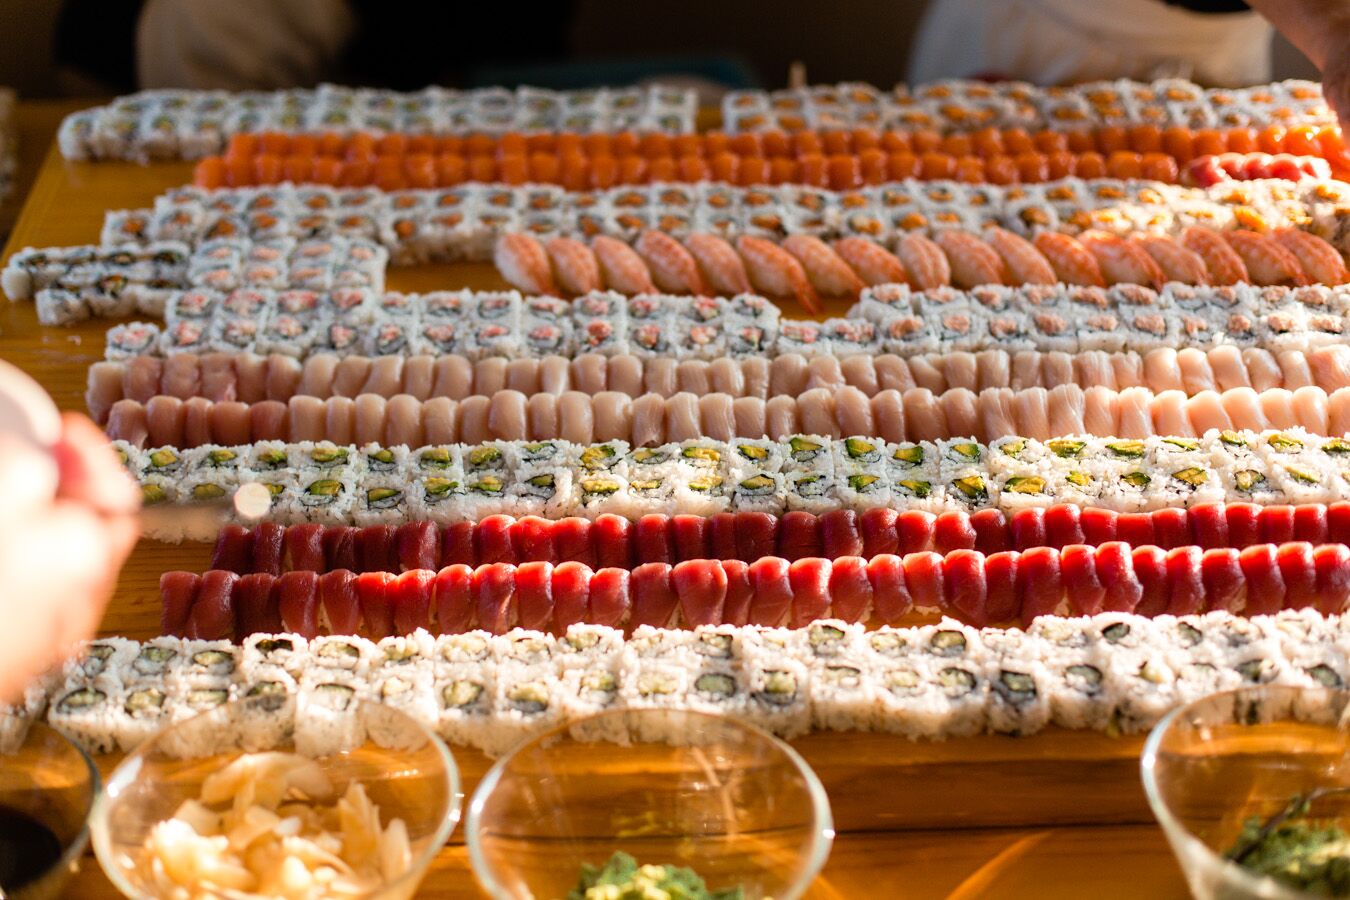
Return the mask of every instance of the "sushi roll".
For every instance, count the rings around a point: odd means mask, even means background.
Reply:
[[[810,683],[806,667],[789,657],[756,653],[747,659],[744,676],[746,687],[745,717],[752,723],[782,737],[789,739],[807,733],[811,726]]]
[[[181,663],[169,671],[170,680],[185,688],[213,685],[224,687],[232,682],[240,665],[241,656],[239,647],[229,641],[186,640],[181,642]]]
[[[435,639],[433,651],[434,666],[439,673],[452,667],[473,664],[488,664],[492,658],[494,636],[485,631],[471,631],[458,634],[441,635]]]
[[[140,644],[117,636],[89,642],[81,647],[62,666],[62,679],[68,685],[97,681],[121,684],[132,670],[131,666],[140,652]]]
[[[90,754],[104,754],[113,752],[118,747],[116,723],[118,712],[125,700],[126,690],[119,682],[108,680],[94,680],[68,684],[54,695],[47,722],[54,728]]]
[[[748,691],[744,673],[741,669],[727,663],[708,659],[700,663],[691,673],[684,708],[695,711],[740,717],[744,708]]]
[[[367,639],[355,636],[333,635],[318,636],[308,644],[308,666],[348,672],[360,675],[379,665],[383,658],[379,646]]]
[[[495,674],[494,707],[493,722],[484,751],[491,756],[504,754],[519,743],[562,722],[565,714],[566,700],[560,681],[551,674],[513,667],[505,670],[499,668]]]
[[[496,746],[494,736],[495,726],[496,692],[495,669],[491,666],[462,663],[451,663],[439,669],[435,675],[432,688],[438,711],[436,732],[447,742],[454,745],[474,747],[487,752]]]
[[[510,671],[549,672],[553,670],[557,643],[553,636],[548,633],[523,629],[514,629],[506,634],[493,637],[491,641],[491,654],[499,672]]]
[[[350,671],[317,667],[306,671],[300,682],[296,702],[294,737],[296,751],[302,755],[318,758],[353,749],[364,743],[366,738],[363,720],[359,713],[359,708],[366,695],[366,682]]]
[[[371,739],[382,746],[391,746],[390,729],[384,728],[376,709],[387,707],[401,711],[429,729],[435,730],[438,724],[439,712],[435,694],[433,674],[430,667],[405,666],[385,666],[377,671],[370,680],[370,696],[380,707],[366,707],[364,711],[365,728]]]
[[[424,629],[419,628],[411,634],[390,636],[382,639],[376,644],[376,656],[372,666],[372,672],[376,675],[393,671],[408,673],[423,670],[430,672],[435,658],[435,639]]]
[[[239,659],[240,670],[250,678],[275,675],[279,671],[298,679],[310,662],[309,646],[305,638],[298,634],[254,634],[245,639],[240,648]]]
[[[1016,628],[1003,630],[988,629],[981,635],[985,661],[985,677],[989,685],[988,728],[992,733],[1019,736],[1033,734],[1045,727],[1051,719],[1052,703],[1049,692],[1052,677],[1043,662],[1046,648],[1036,636],[1028,635]]]
[[[624,644],[622,632],[611,627],[577,623],[570,626],[556,641],[555,658],[559,669],[564,672],[579,669],[589,669],[599,667],[611,667],[616,662]]]
[[[1105,730],[1110,724],[1115,702],[1107,672],[1102,666],[1097,647],[1100,635],[1092,629],[1092,621],[1087,618],[1061,618],[1045,616],[1037,618],[1027,630],[1027,635],[1039,643],[1042,663],[1046,674],[1045,688],[1050,704],[1050,717],[1054,724],[1067,728]]]
[[[187,641],[172,637],[157,637],[140,645],[139,651],[123,677],[126,684],[156,684],[163,686],[176,680],[186,661],[185,650]]]
[[[131,752],[161,729],[171,718],[170,710],[177,704],[178,698],[172,696],[171,690],[164,681],[154,682],[146,681],[127,685],[118,705],[112,708],[110,726],[115,736],[118,747],[124,752]]]

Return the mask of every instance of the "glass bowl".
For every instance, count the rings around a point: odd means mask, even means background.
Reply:
[[[18,900],[44,900],[60,896],[88,844],[90,812],[100,789],[100,773],[86,753],[54,729],[42,722],[33,722],[22,744],[14,752],[0,756],[0,807],[6,820],[17,822],[21,817],[35,820],[54,835],[56,843],[49,851],[60,853],[50,865],[18,885],[12,884],[14,861],[0,858],[0,884],[4,896]]]
[[[1287,807],[1293,797],[1320,788],[1350,788],[1350,723],[1346,722],[1350,690],[1267,685],[1214,694],[1173,710],[1158,723],[1146,741],[1141,764],[1144,790],[1179,862],[1193,895],[1198,898],[1300,900],[1312,895],[1249,871],[1224,856],[1238,843],[1245,822],[1253,816],[1263,823]],[[1313,818],[1338,820],[1350,827],[1350,793],[1318,799],[1312,810]]]
[[[472,869],[492,897],[549,900],[564,897],[576,886],[583,863],[602,867],[617,850],[627,852],[641,864],[671,864],[693,869],[713,891],[741,885],[747,900],[794,900],[802,895],[826,861],[834,834],[828,799],[816,775],[793,749],[768,733],[720,715],[650,709],[606,712],[556,728],[523,743],[490,770],[473,796],[465,824]]]
[[[105,792],[96,804],[90,824],[97,858],[113,884],[127,897],[147,899],[161,897],[141,858],[147,834],[158,823],[173,816],[184,800],[199,798],[204,779],[250,750],[295,751],[290,738],[256,747],[242,746],[250,731],[243,725],[277,708],[266,697],[237,700],[164,728],[125,759],[110,776]],[[355,710],[365,742],[354,748],[316,759],[340,795],[352,781],[360,781],[384,824],[401,817],[406,826],[412,853],[409,871],[365,897],[391,900],[411,897],[459,819],[462,797],[457,766],[443,742],[417,721],[396,709],[373,702],[358,701]],[[198,898],[236,895],[198,891]]]

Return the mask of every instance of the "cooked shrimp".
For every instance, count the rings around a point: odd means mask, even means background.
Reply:
[[[1055,269],[1042,253],[1034,244],[1019,235],[1000,227],[992,226],[983,231],[983,239],[1001,258],[1006,267],[1009,284],[1054,284],[1057,280]]]
[[[1295,254],[1268,236],[1244,230],[1227,231],[1222,235],[1242,259],[1253,282],[1264,285],[1302,285],[1307,283],[1307,278]]]
[[[938,245],[926,237],[916,232],[910,232],[900,238],[897,247],[897,255],[910,277],[911,285],[920,290],[926,290],[951,284],[952,275],[951,268],[946,255]]]
[[[601,235],[592,239],[591,248],[595,255],[607,287],[620,293],[628,295],[655,293],[656,289],[653,283],[647,265],[631,246],[615,238]]]
[[[1111,283],[1143,284],[1157,288],[1161,286],[1165,279],[1162,270],[1149,254],[1140,247],[1125,240],[1117,235],[1094,229],[1089,229],[1079,234],[1078,239],[1096,258],[1104,277]]]
[[[1058,281],[1072,285],[1105,287],[1106,282],[1096,258],[1087,248],[1070,236],[1062,233],[1045,231],[1037,234],[1033,240],[1033,245],[1050,262]]]
[[[499,271],[508,282],[523,292],[531,294],[556,294],[549,258],[542,244],[533,236],[522,233],[506,233],[499,238],[494,249],[494,262]]]
[[[757,290],[780,297],[793,296],[810,312],[818,315],[823,312],[818,297],[801,264],[797,259],[777,245],[763,238],[745,235],[736,239],[736,248],[745,264],[751,281]]]
[[[1269,237],[1293,254],[1310,281],[1314,283],[1337,285],[1350,280],[1344,258],[1331,244],[1316,235],[1294,228],[1284,228],[1271,232]]]
[[[1142,247],[1157,264],[1162,271],[1167,281],[1172,281],[1195,285],[1208,284],[1208,275],[1204,261],[1198,254],[1182,245],[1173,238],[1149,232],[1136,232],[1130,236],[1130,240]]]
[[[800,262],[809,280],[818,293],[828,296],[855,298],[865,285],[842,258],[825,242],[814,236],[802,234],[790,235],[782,241],[780,246]]]
[[[708,233],[696,233],[685,237],[684,246],[696,261],[707,283],[717,292],[730,296],[751,291],[751,285],[743,263],[733,247],[721,237]]]
[[[994,249],[969,233],[952,229],[944,229],[936,235],[935,241],[946,254],[951,268],[953,281],[958,287],[971,288],[986,284],[1004,284],[1005,267],[1002,259]]]
[[[836,253],[857,275],[868,286],[890,283],[903,283],[907,281],[907,272],[897,256],[868,238],[853,236],[837,240],[833,246]]]
[[[601,289],[603,285],[598,262],[592,250],[580,241],[565,237],[555,237],[548,240],[544,246],[550,260],[555,278],[564,292],[574,296]]]
[[[658,288],[669,293],[706,295],[708,291],[695,259],[685,247],[666,233],[656,230],[646,230],[640,236],[633,247],[647,264]]]
[[[1183,246],[1201,256],[1209,275],[1209,283],[1219,285],[1230,285],[1249,281],[1248,271],[1241,256],[1214,231],[1200,226],[1189,226],[1181,232],[1180,241]]]

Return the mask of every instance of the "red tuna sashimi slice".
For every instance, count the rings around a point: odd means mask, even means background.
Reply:
[[[859,529],[862,537],[863,549],[860,555],[869,559],[880,554],[896,554],[899,546],[899,537],[897,526],[898,512],[890,508],[872,508],[861,513],[859,517]]]
[[[633,564],[631,541],[632,523],[625,517],[608,514],[600,515],[593,523],[590,536],[595,549],[597,567],[609,567],[630,568]]]
[[[1325,615],[1339,614],[1345,611],[1350,594],[1350,548],[1343,543],[1319,545],[1314,551],[1314,563],[1316,579],[1316,608]]]
[[[1200,612],[1205,606],[1205,594],[1201,567],[1203,552],[1198,546],[1174,547],[1167,552],[1166,566],[1169,589],[1168,613],[1175,615],[1187,615]]]
[[[1260,517],[1261,507],[1248,503],[1230,503],[1225,506],[1225,516],[1229,545],[1240,549],[1262,543]]]
[[[657,514],[649,514],[638,519],[634,526],[634,547],[637,564],[656,562],[669,564],[675,560],[674,550],[670,534],[670,521],[668,516]]]
[[[1010,523],[1010,536],[1014,550],[1025,551],[1046,546],[1045,513],[1044,509],[1032,507],[1016,511]]]
[[[515,579],[515,566],[508,563],[492,563],[481,565],[475,569],[471,581],[471,591],[476,611],[478,626],[494,634],[503,634],[517,623]]]
[[[985,563],[986,598],[986,618],[991,623],[1011,623],[1017,621],[1020,613],[1020,607],[1017,589],[1017,579],[1021,554],[1016,551],[1001,551],[986,556]]]
[[[970,515],[970,523],[976,534],[974,548],[987,556],[1012,549],[1007,518],[1000,509],[982,509]]]
[[[515,574],[517,605],[520,627],[535,630],[550,630],[554,621],[553,574],[553,563],[545,561],[521,562],[516,568]]]
[[[435,523],[426,521],[406,523],[398,527],[395,539],[396,554],[399,562],[400,570],[405,572],[422,569],[430,570],[434,574],[440,567],[440,536]]]
[[[1244,613],[1249,616],[1274,614],[1285,606],[1286,588],[1281,572],[1276,560],[1276,548],[1268,544],[1254,544],[1241,550],[1239,560],[1246,583],[1246,602]]]
[[[722,560],[722,567],[727,577],[727,594],[723,609],[723,623],[738,626],[748,625],[753,595],[753,588],[749,576],[749,564],[742,559]]]
[[[797,559],[820,556],[822,549],[819,518],[813,514],[801,511],[789,511],[780,518],[778,533],[778,555],[790,562]]]
[[[241,639],[253,634],[266,633],[276,633],[282,631],[282,622],[278,606],[278,597],[274,590],[279,577],[255,573],[240,577],[233,585],[232,596],[236,636]]]
[[[657,627],[670,627],[674,621],[678,610],[678,600],[670,581],[671,566],[664,563],[647,563],[634,568],[630,578],[631,604],[631,621],[634,626],[649,625]]]
[[[710,552],[708,540],[708,519],[702,516],[680,514],[672,517],[670,521],[670,532],[672,537],[676,562],[709,558]]]
[[[325,525],[306,523],[288,526],[284,538],[284,547],[290,570],[298,571],[324,572],[327,564],[323,544]]]
[[[1141,585],[1141,594],[1134,613],[1151,617],[1166,614],[1170,600],[1170,588],[1167,578],[1167,552],[1155,546],[1134,547],[1132,554],[1132,562],[1135,574]]]
[[[443,634],[455,634],[470,630],[475,622],[476,610],[472,592],[473,569],[466,565],[457,563],[442,568],[437,574],[433,584],[433,598],[438,631]]]
[[[253,543],[251,553],[252,563],[250,571],[278,576],[282,572],[283,546],[285,527],[277,523],[265,522],[257,525],[252,529]]]
[[[716,513],[709,519],[707,536],[709,549],[709,558],[719,560],[736,559],[738,551],[736,534],[738,517],[735,513]]]
[[[1294,508],[1289,505],[1274,505],[1261,508],[1259,513],[1260,533],[1260,542],[1278,545],[1294,541]]]
[[[822,552],[822,557],[831,560],[846,556],[857,556],[863,553],[863,543],[857,515],[854,511],[846,509],[830,510],[819,516]]]
[[[1187,510],[1178,508],[1168,508],[1155,511],[1151,514],[1153,522],[1156,545],[1168,550],[1196,543],[1192,530]]]
[[[829,592],[831,565],[829,560],[817,556],[794,560],[789,567],[789,582],[793,593],[791,619],[792,627],[804,627],[812,622],[829,617],[831,600]]]
[[[1058,550],[1045,547],[1033,547],[1022,552],[1018,562],[1017,585],[1021,621],[1028,623],[1038,616],[1052,614],[1060,605],[1063,595],[1063,587]]]
[[[205,640],[238,639],[233,606],[233,589],[240,576],[233,573],[214,570],[203,574],[185,629],[187,638]]]
[[[1213,503],[1205,503],[1190,508],[1188,512],[1196,543],[1203,548],[1218,548],[1230,546],[1226,516],[1223,504]]]
[[[976,534],[968,516],[965,512],[948,511],[937,516],[934,523],[933,540],[933,549],[940,554],[946,554],[959,549],[974,549]]]
[[[361,632],[374,641],[392,635],[394,631],[394,610],[392,592],[395,577],[391,572],[380,571],[361,573],[356,579],[356,590],[361,612],[362,625]]]
[[[319,635],[319,611],[318,600],[319,574],[311,570],[298,570],[285,573],[277,580],[276,589],[278,611],[282,630],[299,634],[309,640]]]
[[[1305,542],[1289,542],[1279,546],[1276,551],[1276,560],[1286,591],[1284,605],[1285,609],[1298,609],[1313,606],[1316,602],[1316,572],[1312,545]]]
[[[1350,544],[1350,502],[1340,501],[1329,505],[1328,510],[1328,540],[1335,543]]]
[[[556,552],[553,541],[553,523],[549,520],[536,516],[525,516],[515,520],[510,530],[510,538],[516,559],[522,562],[531,561],[539,561],[556,562]]]
[[[218,534],[210,562],[210,569],[229,571],[244,575],[251,571],[253,538],[248,529],[238,525],[224,525]]]
[[[719,561],[703,559],[699,560],[686,560],[676,564],[671,570],[670,583],[678,599],[683,623],[688,626],[721,624],[727,591],[727,576]]]
[[[518,561],[512,541],[512,527],[516,521],[512,516],[498,514],[485,517],[478,522],[474,532],[474,542],[476,557],[480,566],[495,563],[508,563],[513,564]]]
[[[1079,507],[1069,504],[1059,504],[1045,509],[1044,524],[1047,546],[1064,548],[1070,545],[1085,543]]]
[[[933,513],[919,510],[907,510],[899,514],[896,522],[897,536],[897,555],[904,556],[908,554],[933,550],[936,518]]]
[[[358,570],[363,573],[392,572],[397,564],[394,551],[395,525],[374,525],[360,528],[356,535],[356,549]]]
[[[874,617],[886,624],[897,625],[912,609],[914,604],[906,583],[902,557],[895,554],[883,554],[871,558],[867,565],[868,578],[872,588]]]
[[[629,586],[630,582],[630,574],[628,570],[614,567],[606,567],[596,571],[590,580],[588,594],[588,623],[613,627],[622,627],[629,617],[631,607]]]
[[[1082,544],[1070,544],[1060,551],[1061,575],[1065,597],[1074,615],[1094,615],[1102,610],[1105,597],[1105,590],[1097,575],[1095,549]]]
[[[1097,578],[1103,589],[1102,611],[1133,613],[1142,599],[1143,587],[1135,573],[1131,548],[1124,542],[1111,540],[1098,546],[1093,554]]]
[[[1099,546],[1110,541],[1118,540],[1118,514],[1112,510],[1090,507],[1081,511],[1080,522],[1083,532],[1083,543],[1095,546]]]
[[[791,613],[792,603],[792,587],[789,579],[790,563],[782,557],[761,557],[749,565],[748,575],[754,591],[749,618],[749,624],[774,627],[785,625]]]
[[[472,568],[478,564],[474,545],[475,526],[469,522],[460,522],[442,527],[441,538],[441,566],[466,565]]]
[[[1135,547],[1146,546],[1157,546],[1157,536],[1155,531],[1153,518],[1150,513],[1125,513],[1118,516],[1117,521],[1117,538]]]
[[[942,609],[943,595],[943,557],[932,550],[905,555],[902,559],[905,575],[905,582],[915,607],[924,610],[936,611]]]
[[[1245,601],[1245,581],[1240,564],[1240,553],[1236,548],[1217,547],[1205,550],[1201,562],[1201,572],[1205,597],[1205,611],[1222,611],[1232,613],[1240,613]]]
[[[847,622],[865,622],[870,614],[873,596],[873,592],[867,569],[867,560],[855,555],[834,559],[831,565],[828,588],[831,612],[834,617]]]
[[[162,634],[181,637],[186,635],[186,629],[196,597],[200,588],[201,577],[195,573],[179,571],[170,571],[162,574],[160,579],[161,621],[160,629]]]
[[[321,621],[326,623],[329,633],[343,635],[356,635],[359,629],[361,614],[356,585],[357,574],[347,569],[337,569],[323,574],[320,578],[318,588],[319,605]]]
[[[959,549],[947,554],[943,562],[942,578],[943,592],[943,611],[977,627],[988,625],[987,588],[984,555],[975,550]]]
[[[390,591],[392,602],[395,634],[410,634],[420,628],[428,630],[431,626],[431,611],[433,603],[434,583],[437,572],[433,569],[416,569],[401,573],[394,579]]]
[[[357,565],[355,550],[355,539],[357,528],[350,526],[328,526],[324,531],[322,542],[325,562],[323,571],[327,572],[339,569],[347,569],[354,572]]]
[[[780,522],[777,516],[759,512],[737,513],[737,557],[749,564],[762,557],[776,554]]]
[[[1322,504],[1304,504],[1294,508],[1294,540],[1306,542],[1316,546],[1326,543],[1329,538],[1327,507]]]
[[[596,555],[591,536],[591,520],[577,517],[568,517],[556,521],[554,532],[554,542],[558,557],[558,562],[575,561],[594,568],[596,561]]]

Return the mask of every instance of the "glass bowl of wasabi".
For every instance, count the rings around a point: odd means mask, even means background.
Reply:
[[[410,899],[459,819],[462,798],[457,766],[443,742],[404,711],[353,696],[311,711],[302,726],[294,715],[295,695],[279,693],[234,700],[165,727],[130,754],[111,775],[91,817],[92,840],[99,863],[118,890],[128,898],[192,898],[196,900],[308,897],[395,900]]]
[[[1146,742],[1141,764],[1144,790],[1180,864],[1192,894],[1200,900],[1305,900],[1309,898],[1350,897],[1350,690],[1270,684],[1214,694],[1174,710],[1159,722]]]
[[[617,900],[630,897],[675,896],[699,900],[793,900],[803,895],[825,862],[833,839],[832,817],[825,792],[814,772],[792,748],[763,730],[716,714],[642,708],[606,712],[547,731],[519,745],[488,772],[473,797],[465,821],[472,870],[487,893],[498,900]]]

